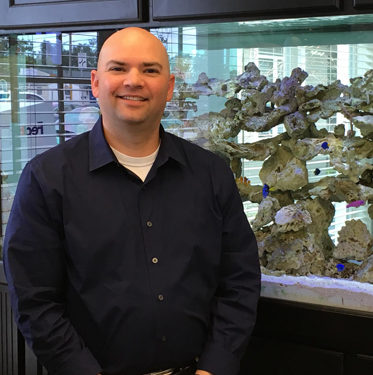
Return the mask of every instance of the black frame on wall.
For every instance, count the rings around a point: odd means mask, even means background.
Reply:
[[[99,1],[90,0],[5,0],[0,2],[0,28],[7,30],[12,30],[19,27],[24,28],[29,28],[55,26],[91,24],[97,26],[97,24],[120,22],[130,22],[143,21],[142,7],[143,2],[139,0],[105,0],[105,4]]]
[[[311,11],[337,11],[341,9],[341,5],[339,0],[313,0],[305,2],[294,0],[280,1],[274,0],[252,1],[232,0],[228,2],[211,0],[206,0],[202,2],[198,0],[190,0],[186,2],[182,0],[153,0],[153,20],[172,19],[178,19],[189,18],[194,19],[198,17],[217,17],[221,16],[226,17],[246,14],[249,16],[253,14],[273,12],[280,13],[297,12],[306,10]]]

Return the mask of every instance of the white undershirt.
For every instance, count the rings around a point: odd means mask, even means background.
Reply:
[[[133,157],[126,155],[122,153],[110,146],[119,163],[137,175],[143,181],[144,181],[154,162],[158,153],[160,146],[151,154],[147,156],[143,157]]]

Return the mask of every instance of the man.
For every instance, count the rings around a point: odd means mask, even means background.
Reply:
[[[242,205],[230,168],[215,155],[164,131],[160,124],[166,102],[171,99],[174,86],[174,76],[170,75],[167,53],[160,41],[147,31],[137,28],[127,28],[112,35],[104,44],[100,53],[97,70],[92,71],[92,92],[99,100],[102,117],[90,132],[78,136],[38,156],[26,165],[20,179],[6,233],[4,259],[15,318],[27,341],[51,375],[138,375],[152,373],[170,374],[233,375],[238,372],[239,362],[254,325],[260,282],[256,242],[242,209]]]

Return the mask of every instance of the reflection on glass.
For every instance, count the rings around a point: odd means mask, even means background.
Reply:
[[[0,121],[2,193],[2,234],[4,231],[19,175],[26,162],[36,155],[56,145],[69,139],[74,135],[89,130],[98,118],[99,110],[90,88],[90,70],[96,66],[97,58],[97,32],[67,33],[52,33],[21,34],[0,37]]]

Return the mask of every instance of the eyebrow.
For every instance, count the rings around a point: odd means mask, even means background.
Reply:
[[[160,63],[156,62],[151,62],[151,61],[149,62],[144,62],[141,64],[145,67],[158,67],[161,71],[163,68],[163,67]],[[113,64],[113,65],[126,66],[130,65],[125,62],[114,60],[109,60],[106,65],[106,67]]]

